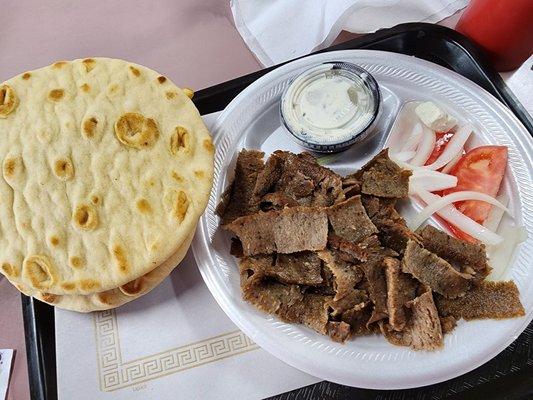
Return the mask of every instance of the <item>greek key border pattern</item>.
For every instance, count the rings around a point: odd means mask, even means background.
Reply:
[[[234,331],[200,341],[134,360],[125,362],[122,361],[117,318],[114,309],[100,312],[93,313],[96,339],[98,373],[100,384],[100,390],[108,392],[162,377],[209,363],[257,349],[260,348],[240,331]]]

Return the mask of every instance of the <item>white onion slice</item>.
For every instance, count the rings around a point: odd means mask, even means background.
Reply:
[[[487,249],[489,264],[493,269],[487,279],[492,280],[499,280],[503,278],[510,264],[511,259],[517,246],[527,239],[527,232],[524,226],[517,227],[509,226],[504,226],[501,230],[501,236],[503,237],[503,241],[499,245],[491,246]]]
[[[445,166],[457,156],[457,154],[463,153],[462,152],[463,147],[473,131],[473,127],[470,125],[465,125],[457,130],[450,140],[441,154],[432,164],[426,166],[426,168],[433,170],[437,170]]]
[[[488,245],[495,245],[501,243],[503,239],[502,237],[484,227],[465,215],[458,211],[452,204],[446,203],[448,205],[440,206],[436,211],[437,214],[444,219],[460,229],[467,234],[475,238]],[[421,188],[414,187],[412,191],[416,193],[428,206],[422,212],[427,216],[430,205],[435,203],[442,199],[441,197]],[[414,230],[422,223],[417,221],[418,225],[415,226],[415,221],[409,225]],[[428,218],[424,217],[421,222]]]
[[[396,159],[403,161],[407,161],[406,162],[412,159],[416,154],[416,152],[414,151],[402,151],[393,155],[397,158]]]
[[[411,229],[415,230],[427,219],[434,213],[442,208],[455,202],[461,201],[472,200],[483,201],[503,209],[510,214],[509,210],[506,207],[493,197],[483,193],[472,191],[457,191],[442,197],[438,196],[439,198],[428,204],[411,223]]]
[[[401,152],[410,151],[415,151],[421,140],[423,136],[424,132],[424,131],[421,124],[417,123],[413,128],[412,132],[407,139],[405,143],[401,148]]]
[[[400,167],[404,169],[412,171],[412,176],[420,177],[435,178],[440,178],[449,182],[453,179],[453,181],[457,182],[457,178],[453,175],[447,174],[439,171],[431,170],[419,166],[415,166],[400,159],[395,154],[391,154],[390,159],[396,163]],[[455,187],[456,186],[450,186]]]
[[[414,167],[412,171],[412,175],[418,177],[423,178],[421,177],[434,178],[450,181],[457,181],[457,177],[453,175],[447,174],[437,171],[425,169],[421,167]]]
[[[491,230],[496,232],[505,211],[501,208],[497,207],[492,207],[486,220],[484,221],[483,226]],[[510,200],[508,196],[504,194],[496,197],[496,201],[497,200],[506,207],[508,206]]]
[[[411,194],[411,187],[422,188],[430,192],[443,190],[456,187],[457,185],[457,177],[450,175],[441,174],[441,176],[429,176],[419,175],[418,171],[414,171],[413,175],[409,179],[409,188]]]
[[[418,147],[416,156],[409,162],[414,166],[420,166],[424,165],[429,158],[432,152],[435,147],[436,139],[436,133],[433,131],[423,126],[423,133],[421,141]]]
[[[452,160],[442,168],[441,172],[445,173],[449,173],[453,167],[457,164],[462,157],[463,155],[463,149],[464,151],[463,147]]]

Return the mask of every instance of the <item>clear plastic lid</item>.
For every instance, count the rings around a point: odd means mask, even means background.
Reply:
[[[280,109],[283,122],[287,128],[301,145],[316,151],[329,152],[339,151],[366,137],[369,129],[379,113],[380,94],[377,82],[366,70],[354,64],[342,62],[329,62],[314,67],[303,72],[294,79],[283,94]]]

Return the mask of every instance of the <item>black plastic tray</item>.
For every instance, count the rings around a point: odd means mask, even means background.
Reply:
[[[471,372],[446,382],[417,389],[390,391],[380,391],[352,388],[327,382],[323,382],[277,396],[274,399],[381,399],[510,399],[533,399],[533,322],[509,347],[489,362]],[[352,49],[371,49],[388,51],[410,55],[436,63],[463,75],[488,91],[510,109],[521,121],[533,136],[533,123],[531,117],[504,83],[499,75],[490,65],[482,52],[466,38],[453,30],[436,25],[421,23],[410,23],[383,30],[331,47],[319,52]],[[55,336],[53,307],[22,295],[31,396],[37,400],[53,400],[57,398],[55,351]],[[195,95],[194,101],[201,113],[206,114],[221,110],[239,93],[251,83],[278,66],[276,66],[198,91]]]

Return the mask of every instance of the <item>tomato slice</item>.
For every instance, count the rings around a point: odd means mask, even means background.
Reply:
[[[457,163],[450,172],[451,175],[455,175],[458,179],[458,183],[456,187],[444,190],[443,195],[459,191],[475,191],[484,193],[494,197],[497,195],[506,169],[508,152],[507,147],[503,146],[482,146],[473,149],[466,153]],[[458,210],[475,221],[481,224],[485,221],[488,216],[492,206],[486,202],[471,200],[454,203]]]
[[[435,146],[427,161],[426,161],[425,165],[429,165],[433,163],[442,153],[446,147],[446,146],[455,133],[452,132],[436,132],[436,141]]]

